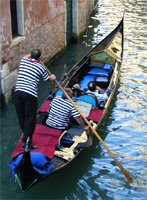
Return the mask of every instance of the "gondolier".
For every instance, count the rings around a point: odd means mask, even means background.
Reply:
[[[44,81],[52,81],[56,79],[55,75],[53,74],[49,76],[45,68],[39,63],[39,59],[41,55],[41,51],[38,49],[33,49],[30,55],[22,58],[20,63],[18,72],[18,76],[16,84],[14,96],[15,104],[16,111],[18,116],[19,124],[23,132],[22,143],[23,141],[22,148],[25,148],[28,136],[30,140],[29,145],[29,149],[33,149],[37,148],[37,146],[33,146],[31,143],[33,133],[35,128],[36,122],[37,105],[38,89],[38,85],[41,77]]]

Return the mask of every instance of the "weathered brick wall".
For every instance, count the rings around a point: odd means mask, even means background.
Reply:
[[[4,47],[8,47],[10,45],[11,39],[11,28],[10,13],[10,5],[9,1],[0,1],[0,21],[1,25],[0,23],[1,29],[1,48]]]
[[[42,25],[49,22],[50,21],[54,19],[58,16],[64,13],[65,11],[65,5],[64,0],[24,0],[24,9],[25,27],[26,33],[28,33],[36,29]]]
[[[78,21],[78,34],[79,34],[85,30],[87,26],[88,16],[89,18],[88,13],[88,4],[87,0],[79,0],[78,3],[78,16],[79,14]]]
[[[87,23],[88,25],[89,18],[93,10],[94,4],[95,4],[95,0],[73,0],[72,5],[73,3],[73,33],[74,37],[77,37],[84,32],[87,27]]]
[[[65,4],[63,0],[56,0],[52,1],[44,0],[24,0],[24,16],[25,36],[17,37],[12,40],[10,14],[10,5],[8,0],[6,1],[1,1],[1,5],[3,9],[2,15],[2,47],[1,51],[2,55],[1,76],[1,91],[5,97],[5,101],[8,102],[11,97],[12,91],[15,85],[17,77],[17,69],[19,64],[20,58],[26,54],[30,53],[33,48],[40,48],[42,52],[42,60],[46,61],[51,58],[65,47],[66,43],[65,31]]]

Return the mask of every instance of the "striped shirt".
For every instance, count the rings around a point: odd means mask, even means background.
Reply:
[[[51,102],[49,115],[46,121],[46,124],[54,128],[59,129],[65,129],[68,125],[69,120],[70,116],[73,116],[75,118],[80,117],[80,115],[74,107],[69,101],[68,99],[63,99],[62,97],[58,96],[54,98],[52,102]]]
[[[28,57],[23,57],[21,60],[19,67],[18,75],[16,84],[15,91],[22,91],[30,94],[36,97],[38,96],[38,86],[40,78],[42,77],[44,81],[47,81],[48,79],[48,74],[45,68],[39,63],[34,59],[26,58]]]

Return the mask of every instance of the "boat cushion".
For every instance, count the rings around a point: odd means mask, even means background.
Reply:
[[[81,101],[91,104],[93,108],[96,108],[97,107],[96,100],[93,96],[87,95],[82,95],[78,97],[77,100],[80,101]]]
[[[108,70],[110,71],[108,72],[112,72],[113,68],[113,65],[112,64],[108,64],[106,63],[103,68],[103,69]]]
[[[62,131],[57,129],[50,128],[41,124],[37,124],[33,135],[33,145],[39,146],[38,147],[38,148],[34,150],[30,150],[34,152],[39,152],[46,156],[50,159],[52,159],[53,158],[56,145],[57,144]],[[17,156],[22,153],[23,153],[22,146],[22,140],[20,139],[15,149],[12,153],[11,157],[13,158]]]
[[[103,113],[103,109],[102,109],[94,108],[96,109],[92,109],[89,116],[86,118],[89,120],[91,120],[97,123],[99,122],[102,117]]]
[[[87,89],[88,89],[88,84],[90,81],[94,81],[94,77],[96,76],[92,75],[88,74],[89,75],[85,75],[81,81],[80,84],[81,89],[84,89],[82,90]]]
[[[103,69],[109,71],[111,74],[113,67],[113,65],[111,64],[105,63],[95,62],[91,62],[89,65],[90,68],[94,68]]]
[[[104,76],[109,77],[109,72],[105,70],[101,69],[93,68],[94,69],[89,69],[91,70],[87,73],[93,75]]]
[[[105,82],[103,83],[108,83],[109,79],[108,81],[108,77],[96,77],[96,82],[103,82],[101,83]]]
[[[47,112],[48,107],[49,108],[51,101],[52,100],[48,100],[44,102],[41,107],[39,111],[42,112]]]

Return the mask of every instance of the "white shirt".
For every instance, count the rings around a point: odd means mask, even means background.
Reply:
[[[106,101],[108,97],[107,93],[102,93],[104,94],[100,93],[99,94],[99,90],[98,92],[97,90],[93,92],[93,91],[88,90],[87,93],[89,93],[94,94],[97,98],[100,105],[101,103]]]

